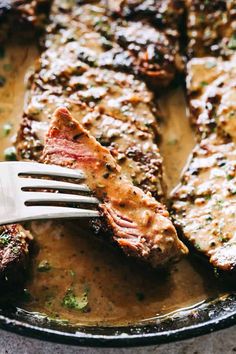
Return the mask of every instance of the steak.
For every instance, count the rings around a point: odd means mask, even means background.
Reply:
[[[95,66],[107,68],[130,73],[140,76],[145,79],[147,83],[160,88],[169,84],[178,72],[183,70],[183,61],[179,51],[179,33],[176,28],[172,31],[168,28],[159,28],[153,25],[144,19],[140,19],[136,21],[131,21],[121,17],[113,17],[106,0],[99,0],[91,2],[83,2],[78,6],[74,6],[73,3],[56,0],[53,5],[51,15],[51,25],[49,29],[53,38],[57,40],[62,39],[62,43],[73,41],[77,41],[77,50],[79,58],[85,61],[86,59]],[[91,38],[96,38],[96,42],[95,46],[91,46],[89,42]]]
[[[1,286],[8,287],[17,284],[21,283],[24,279],[28,264],[29,260],[29,245],[32,240],[32,236],[28,231],[24,230],[22,226],[18,225],[0,226],[0,282]]]
[[[173,215],[176,223],[181,229],[186,239],[194,246],[197,251],[202,253],[209,258],[211,264],[218,269],[225,271],[232,271],[236,269],[236,250],[235,227],[236,205],[236,145],[232,142],[225,143],[219,137],[212,137],[202,140],[200,144],[195,147],[187,169],[182,178],[181,183],[176,189],[173,194]]]
[[[234,55],[228,60],[223,60],[220,58],[209,57],[192,59],[188,64],[187,68],[188,72],[188,87],[189,103],[191,116],[191,120],[197,129],[199,138],[205,137],[213,133],[217,133],[217,135],[226,137],[224,139],[232,139],[235,141],[236,136],[235,131],[236,103],[236,73],[235,64],[236,56]]]
[[[108,147],[129,178],[138,186],[142,187],[145,191],[149,191],[158,198],[162,198],[164,185],[162,179],[162,162],[156,142],[158,138],[158,129],[156,119],[158,115],[153,95],[147,88],[144,82],[136,79],[134,75],[107,69],[94,65],[94,61],[102,49],[100,34],[89,30],[84,24],[78,21],[79,17],[75,14],[72,22],[71,11],[59,12],[58,4],[54,3],[54,23],[48,27],[45,43],[47,47],[40,57],[34,74],[31,79],[29,94],[25,112],[17,140],[18,159],[39,159],[42,152],[44,137],[50,118],[57,107],[63,105],[70,109],[76,119],[84,124],[89,131],[104,145]],[[70,28],[63,28],[70,23]],[[58,29],[56,23],[60,23]]]
[[[182,177],[181,183],[173,193],[173,203],[172,207],[175,224],[180,227],[183,235],[196,250],[207,257],[211,265],[221,271],[234,272],[236,267],[235,216],[236,211],[235,194],[236,148],[235,144],[236,92],[235,86],[236,80],[234,45],[235,17],[235,2],[227,1],[202,2],[198,1],[188,1],[188,32],[190,39],[189,46],[191,59],[187,65],[187,80],[188,98],[191,120],[196,130],[196,136],[199,143],[194,149],[190,160]]]
[[[128,255],[145,261],[151,264],[154,268],[166,265],[169,262],[177,259],[182,255],[187,253],[187,249],[178,238],[175,228],[169,218],[169,214],[164,206],[149,195],[146,195],[143,191],[132,184],[122,171],[120,167],[112,156],[107,148],[103,147],[75,120],[74,120],[66,108],[59,108],[54,114],[46,137],[45,146],[42,159],[45,163],[58,165],[82,170],[86,176],[86,183],[101,202],[99,208],[104,221],[109,229],[113,241]]]
[[[234,52],[236,48],[236,5],[235,0],[216,0],[212,1],[190,0],[186,0],[187,10],[188,14],[187,29],[189,41],[188,49],[190,58],[199,57],[216,56],[220,56],[226,59],[230,57]]]

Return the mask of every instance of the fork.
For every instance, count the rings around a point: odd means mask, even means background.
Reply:
[[[97,217],[100,215],[96,207],[99,203],[98,199],[88,194],[90,190],[86,184],[80,182],[85,180],[85,174],[81,171],[57,166],[31,162],[0,162],[0,225],[8,224],[26,221],[45,219],[67,218]],[[55,180],[63,178],[63,181]]]

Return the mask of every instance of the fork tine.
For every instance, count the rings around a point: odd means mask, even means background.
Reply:
[[[31,203],[50,202],[54,202],[59,203],[57,202],[74,203],[80,203],[97,204],[99,203],[98,199],[94,197],[89,196],[73,195],[63,194],[59,193],[35,192],[23,192],[25,196],[24,201],[26,203]]]
[[[5,219],[3,223],[0,219],[0,225],[7,224],[11,224],[17,222],[37,220],[50,219],[65,219],[72,218],[70,219],[76,218],[99,217],[100,215],[99,211],[95,210],[91,210],[76,208],[64,207],[52,206],[54,207],[48,206],[31,206],[26,209],[30,208],[30,213],[26,216],[21,217],[13,218],[10,217]]]
[[[63,190],[78,191],[89,192],[90,190],[87,185],[82,184],[78,184],[65,182],[63,181],[59,182],[54,180],[49,180],[43,179],[45,180],[34,178],[20,178],[19,183],[20,181],[21,188],[33,188],[44,189]]]
[[[47,164],[29,162],[27,163],[28,164],[19,162],[18,161],[17,166],[19,173],[33,175],[44,175],[42,176],[48,175],[46,176],[62,177],[69,178],[84,179],[85,177],[84,173],[82,171],[68,168],[55,165],[45,165]]]

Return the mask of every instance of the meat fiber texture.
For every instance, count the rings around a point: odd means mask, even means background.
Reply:
[[[113,241],[128,255],[147,262],[155,268],[164,266],[171,261],[177,260],[182,256],[187,253],[187,249],[182,242],[178,239],[176,231],[169,217],[168,212],[164,206],[152,197],[145,194],[141,189],[134,186],[122,172],[120,167],[112,156],[107,148],[101,146],[77,121],[73,119],[68,110],[64,108],[59,108],[54,114],[46,138],[42,161],[45,163],[53,164],[81,170],[85,173],[86,177],[85,183],[89,186],[91,190],[100,200],[99,210]]]

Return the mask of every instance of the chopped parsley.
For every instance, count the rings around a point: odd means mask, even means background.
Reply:
[[[227,180],[230,180],[234,178],[234,176],[232,175],[228,175],[226,176]]]
[[[6,161],[15,161],[16,159],[16,151],[15,147],[11,146],[13,147],[6,148],[4,151],[4,157]]]
[[[69,309],[73,309],[77,310],[84,311],[88,305],[88,289],[80,296],[76,296],[74,290],[71,288],[69,288],[66,292],[66,293],[62,301],[62,306],[63,306]]]
[[[200,86],[203,87],[207,86],[209,84],[205,81],[201,81],[203,82],[200,82]]]
[[[5,137],[9,135],[11,131],[12,127],[12,124],[10,123],[5,123],[3,126],[3,134]]]
[[[195,247],[199,252],[201,250],[201,246],[197,243],[195,243]]]
[[[51,270],[51,266],[49,262],[46,260],[42,260],[39,264],[37,269],[38,269],[39,272],[46,272]]]
[[[231,49],[236,49],[236,34],[233,34],[233,35],[230,39],[228,43],[228,48]]]
[[[11,241],[11,237],[8,233],[4,232],[0,235],[0,246],[3,245],[3,246],[7,246]]]

